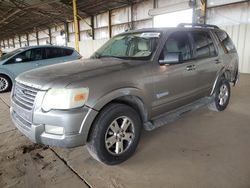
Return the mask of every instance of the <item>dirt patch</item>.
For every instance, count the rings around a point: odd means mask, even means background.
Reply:
[[[29,144],[31,145],[27,145],[21,146],[22,150],[22,152],[23,154],[27,153],[31,153],[29,152],[39,149],[47,150],[49,147],[48,146],[44,146],[39,144]]]
[[[32,160],[37,160],[45,158],[41,155],[42,154],[36,153],[32,158],[34,159]]]

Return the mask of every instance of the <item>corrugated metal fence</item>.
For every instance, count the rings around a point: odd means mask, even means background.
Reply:
[[[235,45],[236,45],[239,56],[239,69],[241,73],[250,73],[250,24],[240,24],[238,25],[220,27],[223,29],[230,35]]]
[[[246,3],[241,3],[237,4],[214,8],[209,9],[208,14],[208,23],[213,24],[220,26],[220,28],[224,29],[229,34],[237,48],[237,49],[239,56],[240,61],[239,64],[239,69],[241,73],[250,73],[250,2],[244,2]]]

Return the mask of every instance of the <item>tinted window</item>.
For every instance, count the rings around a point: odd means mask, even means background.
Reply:
[[[1,58],[0,56],[0,60],[5,60],[18,53],[22,52],[24,50],[21,48],[16,50],[15,50],[11,52],[4,54]]]
[[[36,61],[44,59],[44,49],[42,48],[35,48],[37,49],[32,49],[31,52],[31,61]]]
[[[217,53],[211,37],[207,32],[192,32],[193,37],[195,45],[196,54],[196,58],[201,58],[212,57],[216,55]]]
[[[28,51],[25,51],[15,56],[8,61],[7,64],[15,63],[19,63],[28,62],[32,60],[31,57],[31,50],[26,50]],[[18,59],[20,59],[20,61],[15,61]]]
[[[165,45],[163,51],[161,55],[161,58],[164,58],[167,54],[168,53],[181,53],[184,61],[186,60],[190,60],[192,57],[192,53],[190,45],[189,40],[187,33],[183,32],[177,32],[169,36]]]
[[[73,51],[74,50],[68,49],[63,49],[63,56],[67,56],[72,55]]]
[[[47,59],[51,58],[55,58],[71,55],[73,52],[74,51],[70,49],[66,49],[60,48],[52,47],[50,48],[45,48],[46,53],[46,57]]]
[[[47,59],[51,58],[55,58],[63,56],[62,53],[62,49],[60,48],[45,48],[46,53],[46,57]]]
[[[36,61],[44,59],[44,53],[43,48],[34,48],[36,49],[27,50],[15,56],[8,61],[7,64],[14,63],[20,63],[32,61]],[[21,59],[20,61],[16,61],[18,57],[20,59]]]
[[[15,58],[21,58],[22,60],[22,62],[26,62],[31,61],[31,50],[28,50],[24,52],[17,55]]]
[[[236,52],[235,46],[234,45],[232,41],[226,32],[222,31],[217,31],[215,32],[218,37],[224,48],[226,53],[232,52]]]

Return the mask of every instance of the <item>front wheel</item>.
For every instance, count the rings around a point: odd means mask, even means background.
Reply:
[[[213,102],[209,105],[209,109],[215,111],[221,111],[225,110],[229,102],[231,93],[230,85],[228,81],[223,77],[218,83],[215,89],[214,98]]]
[[[0,93],[2,93],[7,92],[11,90],[12,84],[11,80],[6,76],[4,75],[0,75]]]
[[[117,103],[113,103],[104,108],[100,113],[95,121],[88,140],[87,147],[91,155],[97,160],[105,164],[109,165],[113,165],[121,163],[129,158],[135,151],[139,141],[141,132],[141,120],[138,114],[134,109],[129,106],[122,104]]]

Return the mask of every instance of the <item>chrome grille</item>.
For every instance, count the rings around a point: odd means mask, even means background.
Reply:
[[[37,96],[38,89],[27,86],[20,83],[16,83],[15,86],[13,95],[13,99],[17,105],[18,105],[27,110],[32,110],[35,100],[36,94]]]

